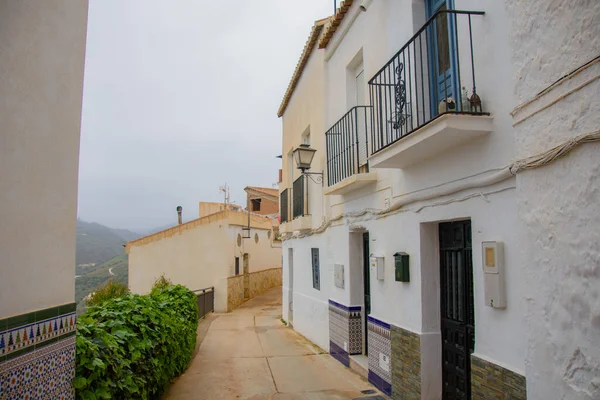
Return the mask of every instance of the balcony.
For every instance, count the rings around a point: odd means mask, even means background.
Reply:
[[[369,145],[368,140],[372,114],[370,106],[356,106],[351,109],[326,132],[327,170],[327,181],[328,187],[325,191],[325,195],[338,194],[346,194],[377,180],[377,174],[368,172],[368,165]]]
[[[417,32],[378,72],[368,83],[372,108],[371,155],[368,165],[379,168],[405,168],[448,151],[452,148],[492,132],[492,122],[488,112],[484,111],[484,102],[477,91],[473,42],[472,19],[483,16],[484,12],[472,11],[440,10],[430,18]]]

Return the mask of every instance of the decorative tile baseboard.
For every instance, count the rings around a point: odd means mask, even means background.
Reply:
[[[369,381],[386,394],[391,395],[392,391],[391,382],[392,384],[391,339],[391,329],[390,325],[369,315],[368,318],[368,336],[369,376]]]
[[[330,352],[334,357],[347,366],[349,365],[349,360],[348,356],[352,354],[361,354],[362,349],[361,306],[346,306],[329,299],[329,321],[330,343]]]
[[[75,368],[75,303],[65,305],[0,320],[0,399],[74,399],[72,384]]]

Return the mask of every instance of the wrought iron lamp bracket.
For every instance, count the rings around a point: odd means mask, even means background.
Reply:
[[[304,170],[302,170],[302,174],[307,177],[311,179],[314,183],[319,183],[323,186],[324,185],[323,172],[307,172]]]

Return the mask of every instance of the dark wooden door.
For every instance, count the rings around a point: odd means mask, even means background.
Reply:
[[[369,237],[369,233],[366,231],[363,235],[363,271],[364,293],[364,353],[366,355],[368,355],[368,316],[371,310],[370,287],[370,260]]]
[[[443,400],[471,399],[470,365],[470,355],[474,349],[474,315],[471,225],[471,221],[458,221],[460,222],[442,223],[439,227],[440,249],[441,317],[442,349]]]

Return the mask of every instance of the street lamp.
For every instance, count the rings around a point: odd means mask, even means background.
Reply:
[[[315,183],[319,183],[323,184],[323,173],[313,172],[308,172],[305,170],[309,170],[316,150],[312,148],[307,144],[302,144],[294,150],[293,153],[294,160],[296,161],[297,168],[301,170],[303,175],[310,177]]]

